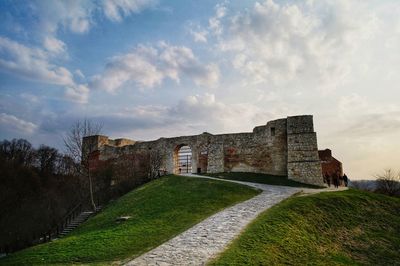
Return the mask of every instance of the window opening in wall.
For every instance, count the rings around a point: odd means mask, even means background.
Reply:
[[[275,127],[271,127],[271,136],[275,136]]]

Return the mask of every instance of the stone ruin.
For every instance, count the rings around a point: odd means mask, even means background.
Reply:
[[[87,147],[90,142],[92,146],[90,159],[93,163],[93,168],[104,162],[129,160],[129,158],[149,158],[142,155],[151,152],[157,152],[160,156],[161,160],[158,170],[168,174],[177,174],[189,172],[194,173],[247,172],[262,173],[287,177],[296,181],[310,184],[323,185],[321,163],[318,153],[317,137],[314,131],[312,115],[300,115],[270,121],[265,125],[255,127],[252,132],[214,135],[206,132],[199,135],[162,138],[152,141],[137,141],[126,139],[119,139],[111,140],[106,136],[96,135],[83,138],[83,147]]]

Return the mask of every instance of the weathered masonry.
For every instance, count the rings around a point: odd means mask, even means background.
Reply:
[[[168,173],[183,173],[187,172],[198,173],[237,172],[254,172],[285,176],[297,181],[313,184],[323,184],[320,158],[319,160],[316,132],[314,133],[313,118],[310,114],[300,116],[292,116],[282,119],[273,120],[264,125],[255,127],[252,132],[245,133],[223,134],[214,135],[206,132],[199,135],[168,138],[162,138],[152,141],[137,141],[125,139],[112,140],[105,136],[96,135],[84,138],[84,143],[94,143],[95,149],[91,158],[99,163],[111,160],[129,160],[132,156],[154,152],[160,154],[161,161],[160,169]],[[136,158],[146,158],[143,156],[136,156]]]

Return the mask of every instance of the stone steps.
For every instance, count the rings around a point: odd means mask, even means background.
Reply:
[[[58,237],[62,237],[68,234],[76,228],[83,223],[91,216],[95,213],[95,212],[91,211],[84,211],[70,223],[67,225],[59,235]],[[96,212],[96,213],[100,211],[102,208],[102,206],[98,206],[96,209]]]

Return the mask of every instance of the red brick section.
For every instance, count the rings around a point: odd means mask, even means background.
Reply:
[[[100,151],[97,150],[97,151],[92,152],[89,156],[89,170],[92,171],[98,169],[106,163],[98,158],[100,157]]]
[[[123,180],[128,179],[135,175],[137,177],[147,177],[148,170],[148,154],[144,152],[139,152],[135,154],[123,155],[119,156],[118,159],[114,158],[109,159],[105,160],[100,160],[100,151],[95,151],[90,154],[89,159],[90,162],[89,165],[90,170],[94,172],[104,170],[108,168],[112,168],[113,172],[113,181],[117,182]]]
[[[324,177],[328,173],[331,177],[334,173],[338,172],[341,178],[343,176],[343,172],[342,163],[338,160],[332,156],[332,153],[330,149],[327,149],[323,150],[318,150],[320,161],[321,159],[322,173]]]

